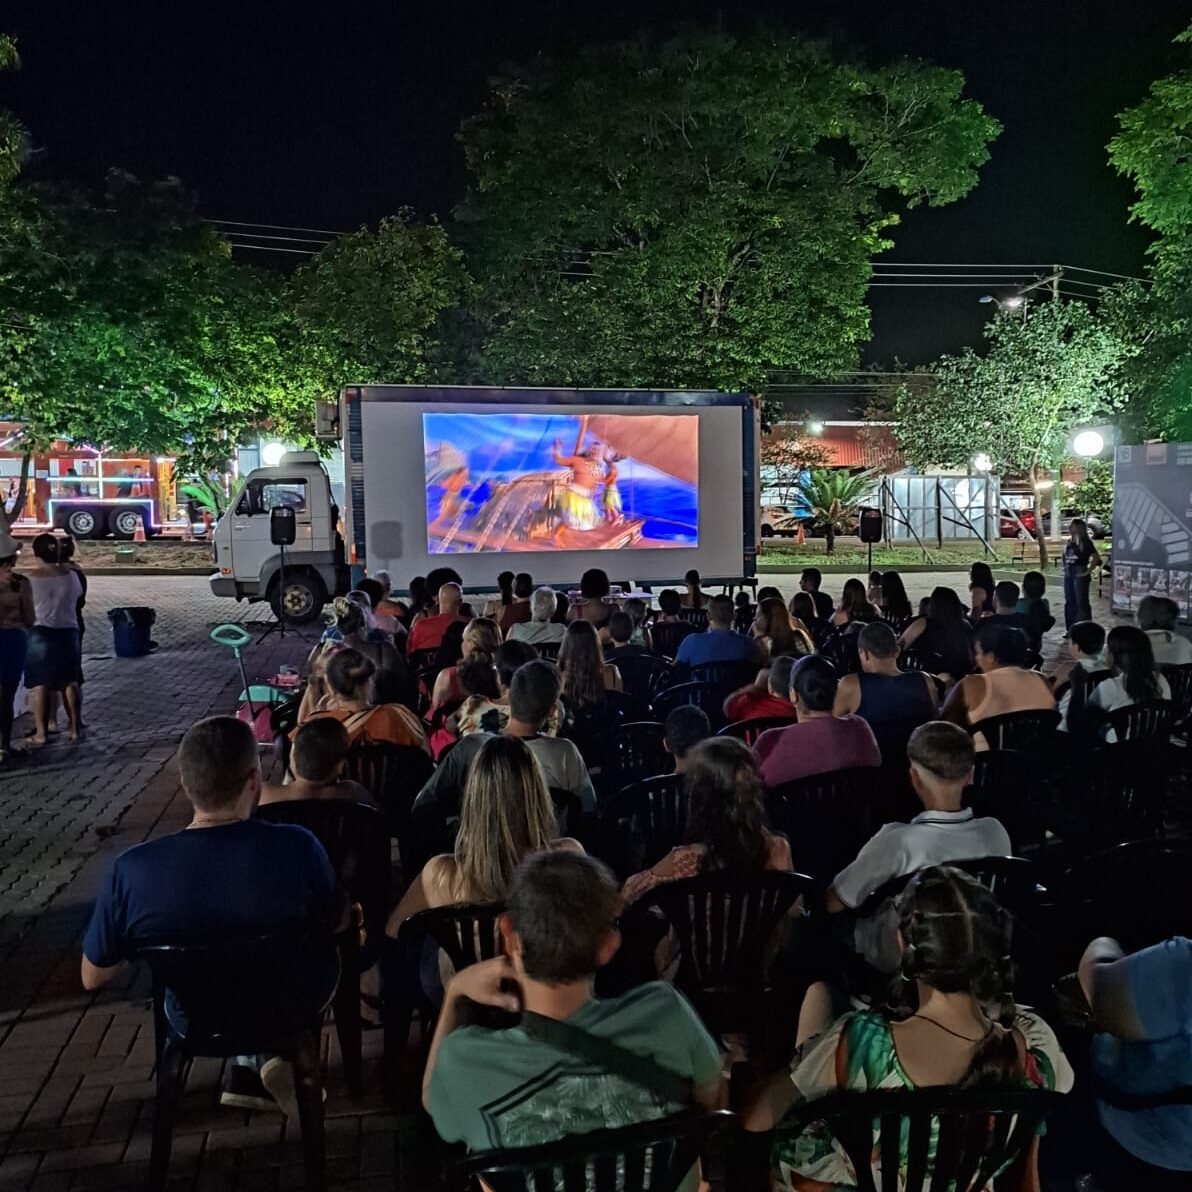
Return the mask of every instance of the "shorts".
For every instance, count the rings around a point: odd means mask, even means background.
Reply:
[[[28,643],[27,632],[21,628],[0,629],[0,686],[17,689],[24,673]]]
[[[25,686],[30,689],[41,687],[60,690],[79,680],[81,669],[79,636],[77,628],[61,629],[35,626],[28,631],[28,649],[25,665]]]

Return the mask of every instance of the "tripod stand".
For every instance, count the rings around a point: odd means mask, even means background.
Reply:
[[[270,512],[270,541],[279,548],[278,592],[275,610],[275,618],[265,629],[257,640],[258,645],[275,631],[283,641],[288,633],[302,640],[308,640],[306,635],[292,625],[287,626],[286,615],[286,548],[294,544],[296,537],[296,519],[294,510],[286,506],[276,506]]]

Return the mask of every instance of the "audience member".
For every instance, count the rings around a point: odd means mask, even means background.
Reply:
[[[311,714],[307,721],[323,717],[330,717],[342,723],[347,732],[351,746],[361,742],[368,744],[382,743],[403,746],[413,746],[428,750],[428,743],[423,728],[416,715],[400,704],[376,704],[374,698],[375,667],[371,660],[351,648],[343,648],[333,655],[326,666],[326,683],[329,691],[320,709]]]
[[[81,976],[84,989],[95,990],[111,981],[144,941],[234,940],[304,928],[327,929],[326,941],[314,946],[303,971],[309,981],[308,1000],[314,1012],[327,1005],[336,987],[340,966],[330,932],[346,925],[346,905],[323,847],[307,829],[251,818],[262,787],[257,745],[250,726],[230,716],[200,720],[183,737],[178,756],[182,788],[194,811],[187,828],[133,847],[118,856],[101,891],[83,941]],[[222,1103],[254,1108],[293,1107],[293,1078],[288,1064],[275,1057],[252,1063],[246,1056],[228,1067]],[[177,1027],[184,1026],[180,1007],[167,996],[166,1013]]]
[[[508,637],[514,625],[532,622],[534,611],[531,606],[531,599],[534,589],[532,577],[526,572],[514,575],[511,594],[512,600],[505,604],[501,612],[499,622],[502,632]]]
[[[646,601],[640,598],[635,597],[624,600],[623,611],[630,617],[633,627],[633,631],[629,640],[631,645],[650,647],[649,632],[645,624],[649,609]]]
[[[695,568],[687,571],[684,578],[685,590],[681,597],[682,606],[697,609],[703,608],[709,599],[708,594],[702,591],[700,573]]]
[[[1169,683],[1156,666],[1149,636],[1137,627],[1122,624],[1110,630],[1106,638],[1107,660],[1113,675],[1096,685],[1088,697],[1085,709],[1105,714],[1139,703],[1157,700],[1171,700]],[[1113,729],[1107,729],[1105,736],[1106,742],[1114,742],[1118,739]]]
[[[357,589],[366,597],[368,602],[365,609],[367,626],[370,635],[383,640],[393,642],[399,635],[404,637],[405,630],[395,613],[382,610],[382,605],[389,604],[387,590],[376,577],[366,577],[359,582]]]
[[[584,620],[577,620],[567,626],[559,654],[558,665],[562,680],[562,696],[569,717],[574,717],[600,701],[606,691],[620,691],[622,687],[620,674],[615,665],[604,661],[597,632],[594,626]]]
[[[897,663],[899,648],[893,629],[886,622],[875,622],[862,627],[857,639],[861,673],[844,675],[840,680],[833,709],[834,716],[855,714],[869,724],[883,749],[883,756],[890,756],[890,745],[903,746],[912,730],[936,716],[938,695],[935,680],[928,674],[921,672],[900,672]]]
[[[515,873],[506,898],[508,912],[501,922],[506,956],[471,966],[452,978],[440,1013],[423,1080],[423,1100],[441,1137],[476,1150],[544,1143],[566,1135],[635,1124],[673,1114],[691,1105],[717,1109],[724,1099],[720,1051],[685,1000],[667,984],[649,983],[617,998],[594,998],[594,974],[617,953],[621,899],[611,874],[596,860],[563,852],[543,852],[527,858]],[[503,1030],[468,1024],[475,1004],[521,1014],[520,1022]],[[619,1057],[610,1069],[593,1062],[586,1041]],[[695,1192],[699,1173],[693,1171],[681,1192]]]
[[[1067,659],[1058,666],[1052,677],[1053,686],[1059,697],[1057,708],[1061,716],[1060,730],[1069,731],[1069,711],[1072,704],[1076,670],[1083,671],[1085,676],[1107,668],[1104,653],[1106,630],[1093,621],[1075,623],[1065,634]],[[1083,696],[1080,701],[1081,710],[1084,703]]]
[[[545,586],[534,591],[530,599],[531,616],[529,620],[514,623],[510,628],[507,635],[508,640],[525,642],[532,645],[561,643],[566,627],[554,620],[556,609],[556,595],[553,589]]]
[[[1065,629],[1079,621],[1092,620],[1090,597],[1091,571],[1094,567],[1100,567],[1102,563],[1100,556],[1088,532],[1086,523],[1081,518],[1073,518],[1069,527],[1069,536],[1065,543],[1062,557],[1065,604]]]
[[[897,571],[888,571],[881,574],[880,595],[880,606],[882,618],[899,632],[910,622],[913,616],[913,610],[902,579]]]
[[[1018,611],[1020,592],[1018,585],[1011,581],[1001,581],[994,586],[994,612],[984,620],[1023,630],[1025,634],[1029,623],[1026,615]]]
[[[766,828],[762,784],[753,755],[744,743],[729,736],[705,740],[691,749],[685,770],[684,785],[688,798],[687,844],[675,848],[650,868],[627,879],[624,888],[625,899],[630,903],[660,884],[710,871],[728,871],[747,878],[767,870],[791,870],[791,849],[785,836],[773,834]]]
[[[916,874],[901,898],[899,932],[903,986],[894,1005],[878,1010],[851,1011],[836,1019],[831,992],[819,982],[809,989],[799,1019],[797,1051],[789,1072],[771,1078],[745,1119],[746,1130],[764,1131],[779,1121],[796,1102],[809,1102],[841,1090],[908,1089],[931,1087],[1047,1089],[1068,1092],[1074,1075],[1050,1027],[1031,1011],[1013,1003],[1010,952],[1012,919],[986,888],[966,874],[947,867],[932,867]],[[812,1128],[778,1142],[772,1160],[777,1189],[844,1188],[856,1186],[851,1161],[830,1133]],[[897,1156],[899,1171],[907,1169],[908,1137],[904,1131]],[[883,1187],[898,1185],[898,1175],[884,1170],[878,1178]]]
[[[851,623],[867,623],[878,620],[880,616],[879,612],[869,600],[865,586],[860,580],[851,577],[844,585],[840,607],[830,618],[831,624],[838,627],[845,626]]]
[[[783,655],[774,659],[767,670],[760,673],[758,681],[735,692],[726,698],[723,708],[727,723],[764,718],[779,718],[794,720],[796,713],[790,698],[790,674],[796,660],[793,656]]]
[[[290,753],[289,768],[292,780],[284,785],[263,784],[259,800],[260,805],[281,802],[334,799],[370,803],[372,799],[369,791],[357,782],[342,778],[350,746],[347,731],[339,721],[327,717],[312,720],[300,726],[295,733]]]
[[[954,590],[941,586],[932,590],[926,613],[920,615],[901,635],[900,644],[906,649],[913,649],[924,663],[943,677],[958,678],[968,674],[973,666],[973,652],[972,631],[966,619],[964,607]]]
[[[602,569],[589,569],[582,574],[580,584],[580,601],[572,607],[568,615],[571,622],[584,621],[600,631],[605,629],[613,610],[605,598],[609,596],[611,587],[607,574]]]
[[[995,584],[990,566],[981,560],[971,564],[969,589],[970,597],[969,617],[975,625],[984,617],[994,612],[994,604]]]
[[[566,592],[560,591],[556,593],[556,601],[555,612],[551,619],[553,623],[565,626],[569,623],[571,610],[571,605],[569,597]]]
[[[495,655],[501,643],[501,632],[496,620],[482,617],[468,622],[463,627],[461,643],[461,656],[459,661],[440,670],[436,677],[431,699],[432,710],[448,705],[458,705],[468,695],[459,684],[459,673],[461,668],[471,663],[489,673],[491,693],[494,698],[497,694],[495,669]],[[474,677],[471,690],[485,693],[485,688],[477,685]]]
[[[780,590],[776,587],[772,586],[764,586],[756,590],[756,598],[758,602],[767,599],[782,599]]]
[[[413,914],[432,907],[465,903],[489,903],[503,900],[516,866],[530,854],[553,847],[582,853],[582,845],[570,838],[558,839],[556,813],[544,775],[527,742],[511,735],[487,735],[467,769],[454,852],[432,858],[410,885],[386,923],[386,933],[395,939],[402,923]]]
[[[956,725],[937,721],[917,727],[906,746],[911,784],[925,810],[907,823],[888,823],[878,830],[853,861],[834,879],[825,899],[828,912],[856,911],[892,881],[930,866],[992,856],[1008,856],[1011,852],[1011,839],[1002,824],[994,818],[976,818],[971,808],[963,807],[965,791],[971,780],[975,753],[971,738]],[[889,973],[896,970],[900,952],[896,937],[898,896],[892,893],[883,903],[855,922],[854,949],[879,971]]]
[[[34,604],[34,620],[27,633],[24,681],[27,688],[34,725],[28,744],[37,748],[45,746],[52,716],[53,699],[61,695],[67,716],[69,741],[77,742],[81,729],[81,660],[78,618],[83,589],[78,572],[60,563],[58,539],[52,533],[43,533],[34,538],[32,548],[35,562],[28,574]]]
[[[416,575],[410,582],[408,593],[408,601],[404,621],[408,631],[415,620],[427,615],[432,606],[432,601],[427,585],[426,577]]]
[[[611,616],[608,624],[609,644],[604,651],[605,661],[615,663],[617,659],[640,656],[649,653],[643,645],[633,643],[634,629],[633,621],[629,614],[619,610]]]
[[[1149,638],[1156,665],[1192,665],[1192,641],[1179,633],[1177,627],[1180,609],[1176,602],[1166,597],[1147,595],[1140,601],[1137,611],[1137,625]]]
[[[0,766],[24,753],[12,746],[15,698],[24,673],[29,631],[36,622],[32,587],[27,578],[16,572],[15,567],[20,546],[7,531],[0,530]]]
[[[982,720],[1015,712],[1054,709],[1055,701],[1050,688],[1039,673],[1024,668],[1028,657],[1027,639],[1022,631],[1005,625],[982,623],[975,635],[975,652],[977,672],[964,678],[952,689],[941,712],[941,718],[971,730]],[[977,750],[985,750],[989,745],[979,732],[975,739]]]
[[[369,637],[367,626],[367,614],[362,604],[347,597],[337,597],[333,604],[334,626],[338,633],[340,644],[355,651],[372,662],[375,668],[375,698],[378,703],[400,703],[412,708],[417,703],[414,679],[405,660],[387,637],[376,640]]]
[[[1039,571],[1029,571],[1024,574],[1022,585],[1022,594],[1018,600],[1017,611],[1028,617],[1029,625],[1028,636],[1041,643],[1043,637],[1055,624],[1055,618],[1051,614],[1049,601],[1046,597],[1046,577]],[[1036,644],[1035,649],[1042,648]]]
[[[867,598],[869,602],[879,609],[881,608],[881,587],[882,573],[877,570],[871,570],[868,575],[866,589]]]
[[[560,694],[560,674],[552,663],[539,659],[521,666],[515,673],[509,687],[509,713],[503,733],[524,740],[542,768],[548,788],[568,791],[578,796],[586,814],[596,810],[595,794],[587,768],[574,743],[566,739],[543,735],[543,728],[557,717]],[[414,809],[427,813],[433,812],[443,821],[458,814],[461,796],[469,764],[493,733],[475,732],[463,737],[449,752],[417,796]]]
[[[815,647],[807,630],[801,623],[797,626],[793,624],[789,611],[781,598],[769,597],[759,601],[751,629],[751,633],[760,648],[763,664],[783,654],[797,657],[815,653]]]
[[[510,639],[501,644],[495,655],[496,696],[491,695],[485,690],[469,691],[463,702],[449,723],[457,738],[479,731],[497,733],[504,730],[509,716],[508,695],[513,676],[520,667],[538,658],[537,651],[528,643]],[[464,668],[461,674],[461,685],[468,690],[470,674],[469,668]],[[543,728],[550,735],[554,735],[555,726],[548,725]]]
[[[697,632],[695,626],[679,618],[679,612],[682,607],[681,598],[675,589],[665,589],[658,593],[657,600],[659,611],[650,627],[650,642],[653,652],[664,657],[674,658],[682,641],[691,634]]]
[[[681,774],[686,772],[688,755],[695,745],[711,737],[710,721],[703,710],[693,705],[680,705],[669,712],[664,723],[663,743],[665,750],[674,758],[674,773]]]
[[[438,611],[427,615],[416,621],[409,633],[407,647],[408,652],[436,649],[441,645],[444,633],[449,625],[468,619],[461,616],[460,610],[463,600],[462,586],[454,581],[448,581],[441,584],[435,597]]]
[[[689,676],[691,668],[715,662],[757,662],[757,648],[752,639],[732,632],[733,608],[731,599],[724,595],[716,595],[707,602],[708,630],[687,636],[682,641],[675,656],[674,678],[676,682],[683,682]]]
[[[1185,1095],[1192,1080],[1192,941],[1178,936],[1128,956],[1117,941],[1106,937],[1093,940],[1083,954],[1078,975],[1097,1031],[1091,1051],[1094,1077],[1112,1096],[1097,1103],[1102,1135],[1093,1145],[1097,1186],[1108,1192],[1131,1189],[1140,1192],[1185,1192],[1192,1184],[1192,1104]],[[1132,1097],[1152,1104],[1135,1106],[1124,1104]]]
[[[822,582],[822,574],[819,569],[813,567],[802,570],[799,589],[811,596],[815,607],[817,618],[826,622],[831,619],[835,610],[831,598],[820,590]]]
[[[865,721],[854,715],[835,717],[832,712],[838,687],[837,671],[830,661],[818,656],[798,659],[791,672],[791,698],[796,710],[796,723],[788,727],[771,729],[761,734],[754,747],[764,785],[771,788],[803,778],[853,767],[880,766],[881,756],[872,730]]]

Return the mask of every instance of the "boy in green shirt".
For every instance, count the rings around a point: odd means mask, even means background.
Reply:
[[[601,1129],[625,1126],[677,1113],[693,1104],[717,1109],[724,1099],[719,1049],[684,998],[665,983],[650,983],[616,999],[597,1000],[592,992],[595,972],[612,958],[620,944],[616,923],[622,905],[615,881],[605,866],[590,857],[560,851],[533,854],[515,872],[500,925],[507,955],[463,969],[448,984],[424,1077],[423,1101],[444,1141],[462,1141],[472,1150],[529,1146]],[[597,1036],[596,1049],[609,1043],[639,1059],[641,1068],[662,1067],[672,1082],[691,1089],[686,1101],[665,1095],[645,1076],[642,1083],[561,1045],[559,1031]],[[466,1024],[469,1002],[522,1014],[521,1023],[501,1030]]]

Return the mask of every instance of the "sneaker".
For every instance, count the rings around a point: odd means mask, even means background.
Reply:
[[[262,1084],[283,1114],[296,1121],[298,1120],[298,1107],[294,1084],[293,1066],[290,1062],[274,1055],[261,1064],[260,1077]],[[321,1089],[322,1100],[326,1101],[326,1089]]]
[[[231,1107],[255,1111],[276,1112],[279,1106],[264,1085],[261,1074],[254,1068],[234,1063],[227,1066],[220,1098],[221,1106]]]

